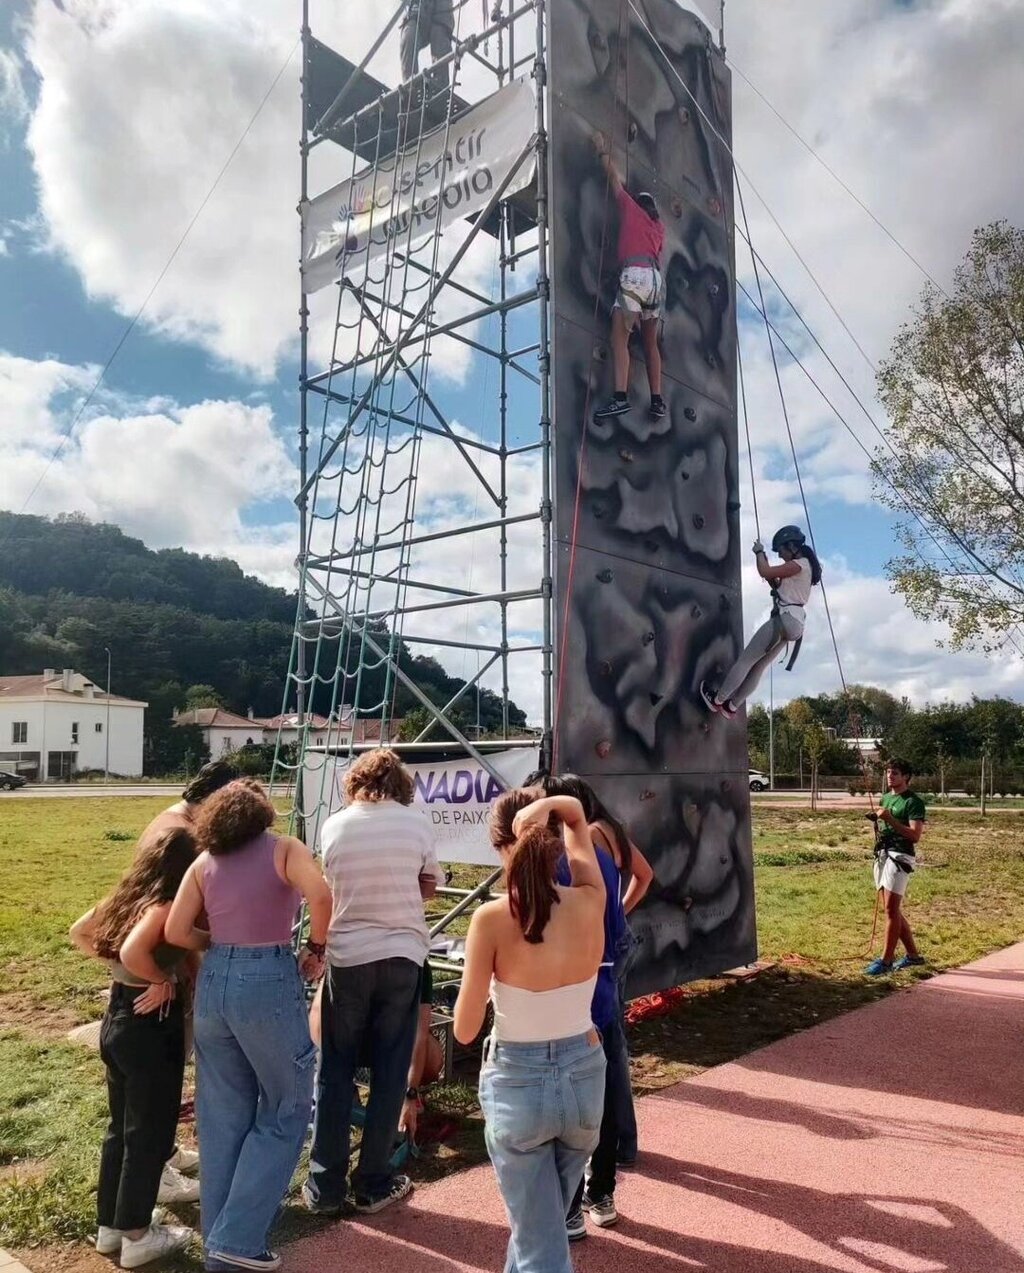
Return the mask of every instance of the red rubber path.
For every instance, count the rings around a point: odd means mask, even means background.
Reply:
[[[619,1177],[617,1228],[594,1231],[572,1251],[578,1273],[687,1272],[732,1273],[1024,1273],[1024,948],[1023,943],[715,1069],[638,1102],[641,1154],[637,1169]],[[508,1229],[490,1165],[427,1186],[368,1222],[345,1220],[285,1249],[285,1270],[432,1273],[501,1270]]]

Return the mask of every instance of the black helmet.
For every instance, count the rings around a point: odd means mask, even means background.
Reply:
[[[800,528],[794,525],[787,525],[779,529],[772,538],[772,550],[777,553],[784,545],[798,548],[806,545],[806,537]]]
[[[658,206],[653,194],[647,191],[641,191],[636,195],[635,202],[653,219],[660,220]]]

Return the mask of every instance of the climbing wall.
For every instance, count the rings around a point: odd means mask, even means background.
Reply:
[[[722,138],[731,139],[731,92],[728,72],[707,28],[671,0],[633,0],[608,0],[559,0],[549,6],[550,202],[552,261],[556,672],[555,765],[589,778],[655,867],[656,883],[632,923],[639,942],[629,992],[645,993],[748,962],[756,952],[745,720],[709,717],[697,696],[701,678],[721,675],[742,642],[735,364],[736,329],[731,172],[728,154],[686,91],[685,84]],[[616,289],[617,211],[592,142],[595,129],[605,134],[629,190],[653,192],[666,227],[664,320],[661,336],[667,417],[649,419],[647,377],[637,336],[631,375],[631,413],[597,425],[592,411],[612,393],[609,320]]]

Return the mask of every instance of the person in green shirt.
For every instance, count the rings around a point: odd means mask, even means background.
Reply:
[[[913,770],[906,761],[894,759],[889,761],[887,769],[888,792],[882,799],[880,812],[866,815],[876,826],[874,877],[876,890],[881,892],[886,914],[885,936],[883,953],[864,969],[868,976],[877,976],[926,963],[917,948],[912,931],[902,911],[902,903],[914,866],[915,848],[923,833],[926,816],[924,801],[909,786]],[[906,954],[894,963],[897,945],[902,941]]]

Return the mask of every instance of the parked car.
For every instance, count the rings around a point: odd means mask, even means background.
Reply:
[[[751,769],[749,772],[749,788],[751,792],[759,793],[768,789],[770,785],[769,777],[759,771]]]
[[[0,770],[0,790],[13,790],[25,786],[28,781],[22,776],[8,771]]]

